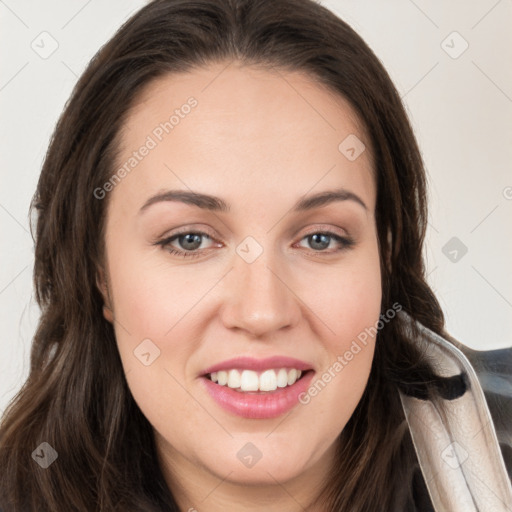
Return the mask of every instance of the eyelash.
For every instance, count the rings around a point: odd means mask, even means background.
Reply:
[[[201,250],[187,251],[183,251],[173,248],[169,248],[169,244],[181,236],[189,234],[202,236],[215,241],[215,239],[207,233],[200,231],[184,231],[176,233],[171,236],[157,242],[153,245],[158,245],[165,249],[169,254],[184,258],[189,257],[196,257],[201,256]],[[321,230],[308,233],[301,238],[301,241],[316,234],[327,235],[342,246],[337,250],[328,252],[324,250],[312,250],[309,252],[316,255],[320,254],[331,255],[352,248],[355,244],[354,238],[348,237],[343,237],[331,231],[324,231]]]

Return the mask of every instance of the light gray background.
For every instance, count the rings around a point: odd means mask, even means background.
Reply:
[[[462,342],[475,349],[489,349],[512,346],[512,222],[512,65],[512,0],[449,1],[437,0],[328,0],[322,1],[358,31],[382,60],[404,100],[420,143],[429,174],[430,198],[430,223],[425,251],[430,281],[446,314],[448,331]],[[0,103],[1,157],[0,220],[2,245],[0,255],[0,414],[28,376],[30,345],[39,314],[32,292],[33,245],[29,230],[28,209],[52,130],[77,79],[95,52],[109,39],[119,25],[146,2],[138,0],[68,0],[0,0]],[[461,243],[468,249],[462,256]]]

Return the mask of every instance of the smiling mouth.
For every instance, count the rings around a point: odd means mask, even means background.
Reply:
[[[241,393],[262,394],[271,393],[292,386],[299,380],[312,370],[301,371],[295,368],[276,368],[258,372],[253,370],[241,369],[221,370],[207,374],[204,376],[217,385],[230,388]]]
[[[299,397],[307,391],[316,372],[307,363],[289,358],[275,357],[277,358],[257,361],[253,359],[243,358],[238,358],[229,364],[223,363],[206,370],[201,376],[206,391],[215,402],[226,411],[239,417],[250,419],[269,419],[276,418],[288,412],[300,403]]]

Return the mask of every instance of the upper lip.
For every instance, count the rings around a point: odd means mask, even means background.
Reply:
[[[264,371],[269,369],[290,368],[294,368],[303,371],[312,369],[312,365],[297,359],[284,356],[275,356],[263,359],[256,359],[251,357],[242,356],[224,361],[209,367],[202,372],[202,375],[206,375],[216,371],[235,369],[245,369],[257,371]]]

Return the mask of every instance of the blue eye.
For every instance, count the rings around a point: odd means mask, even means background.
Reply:
[[[341,246],[341,249],[336,250],[333,252],[338,252],[341,250],[346,249],[354,245],[354,240],[350,238],[346,237],[342,237],[334,233],[330,232],[316,232],[311,234],[306,235],[302,240],[307,239],[313,248],[318,249],[318,250],[314,252],[325,252],[325,249],[327,249],[331,241],[333,240]]]
[[[188,231],[175,234],[155,243],[160,246],[170,254],[179,257],[194,257],[201,256],[207,249],[199,249],[205,239],[213,241],[214,239],[206,233],[199,231]],[[343,237],[335,233],[328,231],[319,231],[305,235],[301,240],[308,240],[308,242],[313,249],[312,253],[317,254],[325,253],[327,255],[338,253],[354,246],[356,241],[349,237]],[[338,248],[330,251],[326,251],[333,240],[338,244]],[[172,244],[177,242],[181,249]]]
[[[198,252],[199,247],[201,246],[202,238],[207,238],[211,240],[211,237],[207,234],[203,232],[185,232],[176,234],[157,243],[167,250],[170,254],[182,257],[193,257],[201,255],[201,252]],[[176,239],[184,250],[177,249],[170,244],[175,241]]]

